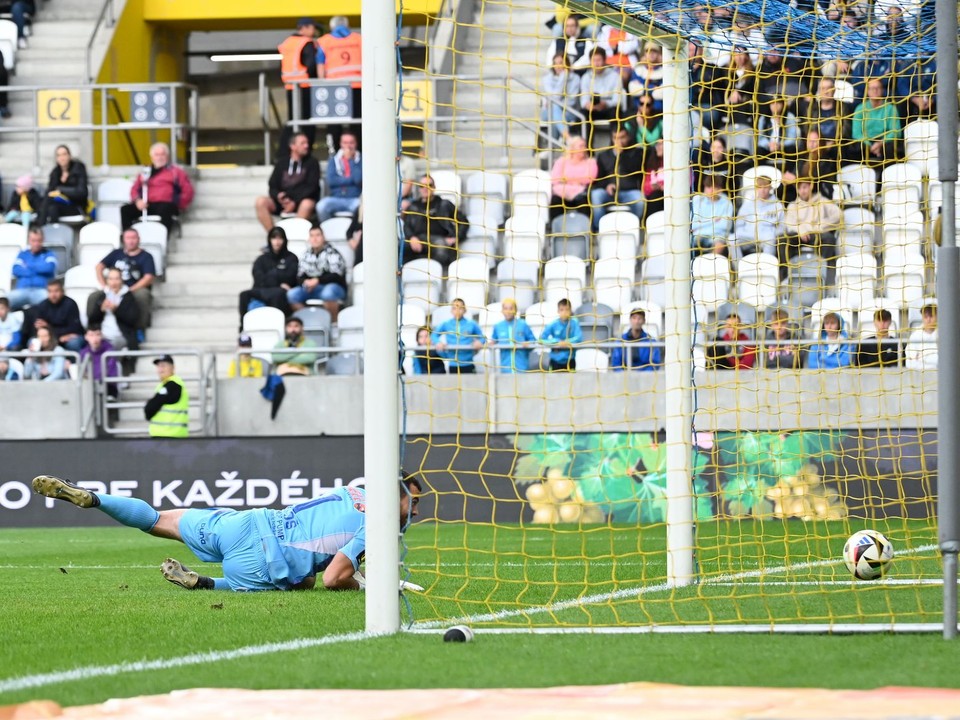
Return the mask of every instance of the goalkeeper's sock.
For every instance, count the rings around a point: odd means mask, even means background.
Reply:
[[[106,494],[98,494],[99,509],[121,524],[148,532],[156,525],[160,517],[160,513],[143,500]]]

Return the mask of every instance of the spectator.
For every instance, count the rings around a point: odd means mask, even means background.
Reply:
[[[614,371],[630,370],[651,371],[660,369],[662,362],[662,353],[660,348],[650,345],[656,340],[644,330],[645,316],[645,310],[636,308],[631,311],[629,318],[630,327],[622,335],[622,340],[629,344],[615,347],[612,352],[610,362],[610,368]]]
[[[583,337],[578,320],[572,316],[572,307],[568,298],[559,299],[557,307],[558,318],[546,326],[542,332],[540,342],[552,346],[549,357],[549,371],[567,372],[576,370],[575,350],[574,346],[582,341]]]
[[[696,187],[704,188],[704,177],[710,176],[721,181],[720,186],[727,196],[731,198],[737,195],[739,188],[739,179],[742,175],[745,163],[745,159],[729,151],[727,143],[723,136],[718,134],[713,137],[708,144],[701,144],[697,153],[696,164]]]
[[[740,126],[754,128],[756,124],[755,118],[757,110],[756,103],[757,73],[747,48],[739,45],[731,57],[725,93],[723,110],[729,123]]]
[[[149,423],[149,433],[150,437],[169,438],[186,438],[189,434],[189,396],[183,380],[175,372],[174,359],[169,355],[163,355],[153,361],[160,381],[153,396],[145,403],[144,414]]]
[[[41,215],[46,223],[57,223],[61,217],[72,216],[86,216],[87,210],[89,189],[86,169],[84,163],[72,157],[69,148],[65,145],[58,145],[55,152],[56,164],[50,174],[43,203]]]
[[[24,373],[25,379],[46,381],[54,381],[68,379],[67,366],[67,360],[64,350],[58,343],[56,335],[46,326],[42,326],[36,329],[36,336],[29,341],[28,348],[30,353],[51,353],[53,354],[40,356],[30,355],[24,363]]]
[[[911,333],[905,349],[905,368],[919,370],[936,370],[938,363],[938,355],[937,306],[933,304],[927,304],[921,309],[922,325]]]
[[[51,334],[66,350],[78,352],[82,349],[84,342],[83,334],[84,330],[80,317],[79,308],[73,299],[65,295],[63,281],[59,279],[50,279],[47,285],[47,299],[29,309],[25,315],[22,341],[27,341],[36,334],[39,329],[48,328]]]
[[[934,56],[898,60],[895,64],[896,96],[902,104],[900,113],[908,123],[916,119],[936,117],[936,94],[935,90],[936,74],[936,60]]]
[[[860,340],[857,351],[856,364],[861,367],[888,367],[900,365],[900,345],[890,333],[892,318],[890,311],[886,309],[877,309],[874,313],[874,334]]]
[[[286,90],[288,113],[288,120],[308,120],[311,115],[311,95],[309,81],[318,77],[317,66],[317,45],[316,41],[317,27],[315,21],[309,18],[302,18],[297,21],[296,32],[279,44],[277,49],[281,56],[281,79]],[[288,158],[287,152],[291,141],[292,126],[285,126],[279,142],[280,148],[277,159],[282,162]],[[298,131],[305,136],[308,149],[314,144],[316,127],[312,125],[302,125]],[[299,92],[299,116],[295,117],[293,95],[294,91]]]
[[[639,97],[636,118],[628,123],[628,129],[632,129],[638,146],[645,152],[659,140],[663,138],[663,119],[662,114],[656,111],[652,95],[644,95]]]
[[[354,266],[358,265],[363,262],[363,206],[362,201],[356,209],[346,232],[347,241],[349,245],[354,252]],[[407,202],[403,210],[407,210],[411,202]]]
[[[807,367],[813,370],[834,370],[838,368],[849,367],[854,363],[853,345],[844,341],[850,339],[843,325],[843,318],[836,313],[827,313],[820,324],[819,342],[811,345],[807,357]]]
[[[625,206],[641,221],[644,213],[644,202],[642,190],[643,170],[643,154],[633,143],[631,135],[625,127],[621,127],[614,132],[612,148],[602,151],[596,159],[598,177],[594,182],[590,191],[590,204],[592,212],[594,232],[598,231],[601,218],[608,212],[608,207],[612,205]]]
[[[87,310],[88,322],[90,326],[97,326],[99,334],[115,349],[139,350],[138,332],[140,308],[131,289],[123,282],[121,270],[117,267],[111,267],[106,272],[106,280],[103,290],[92,293],[88,301]]]
[[[252,338],[247,334],[241,334],[238,339],[238,356],[231,360],[228,370],[227,378],[260,378],[264,377],[264,362],[251,354],[252,346]]]
[[[289,156],[282,157],[275,166],[268,182],[268,196],[258,197],[255,202],[256,214],[262,226],[269,231],[274,227],[273,216],[285,213],[307,219],[313,219],[320,192],[320,170],[318,161],[309,155],[310,147],[308,136],[299,131],[291,137],[289,145]]]
[[[844,327],[842,318],[839,314],[830,312],[823,316],[819,337],[819,341],[810,347],[807,357],[807,367],[811,369],[833,369],[849,367],[853,364],[854,356],[852,346],[846,341],[849,337]]]
[[[317,208],[320,223],[332,217],[338,212],[346,212],[353,213],[359,205],[362,191],[362,167],[360,154],[357,150],[357,137],[351,132],[344,132],[340,139],[340,149],[328,161],[326,175],[328,195],[321,199]]]
[[[431,333],[430,328],[425,326],[418,329],[417,334],[416,341],[418,348],[414,351],[413,360],[413,369],[415,375],[434,374],[446,374],[446,367],[442,358],[436,354],[431,347]]]
[[[628,71],[625,76],[625,80],[629,80],[633,74],[632,67],[638,62],[639,41],[637,37],[621,28],[603,24],[596,38],[596,46],[604,50],[606,54],[606,61],[608,65]]]
[[[782,309],[775,309],[771,316],[763,348],[763,367],[770,369],[797,369],[803,367],[805,357],[804,348],[798,343],[799,338],[795,328],[790,326],[788,313]]]
[[[663,148],[664,143],[662,139],[655,142],[651,151],[646,152],[644,156],[644,167],[643,192],[646,216],[663,209],[665,174]]]
[[[110,252],[96,267],[96,276],[101,288],[106,289],[105,271],[110,268],[116,268],[120,270],[123,283],[127,286],[138,307],[137,330],[144,330],[150,325],[152,304],[152,286],[156,277],[156,270],[154,260],[151,254],[140,247],[140,235],[133,227],[123,231],[121,247]],[[88,316],[91,310],[91,304],[88,300]]]
[[[19,253],[12,267],[12,274],[16,281],[16,285],[9,295],[10,308],[14,311],[19,310],[25,306],[39,304],[47,298],[47,283],[57,275],[57,261],[53,252],[43,247],[44,238],[42,228],[35,226],[31,226],[28,233],[28,247]]]
[[[732,229],[735,214],[732,202],[722,190],[719,180],[708,175],[704,180],[703,191],[694,195],[691,202],[691,246],[703,252],[725,253],[728,237]]]
[[[278,308],[288,315],[289,309],[287,298],[288,292],[297,285],[299,262],[296,256],[287,249],[287,237],[283,228],[274,227],[267,234],[268,249],[257,258],[252,266],[253,288],[240,292],[239,299],[239,310],[241,319],[246,312],[259,307],[267,306]]]
[[[737,214],[734,228],[736,253],[738,258],[757,252],[763,252],[775,256],[777,249],[777,238],[785,232],[785,214],[783,206],[777,198],[773,196],[771,179],[765,175],[756,175],[754,195],[744,199]]]
[[[121,207],[121,218],[122,228],[126,229],[142,219],[143,215],[159,216],[161,223],[170,231],[175,218],[189,207],[194,197],[194,188],[189,177],[183,169],[172,163],[169,145],[161,142],[152,144],[149,151],[151,162],[136,179],[131,190],[131,203]]]
[[[6,68],[3,54],[0,50],[0,119],[9,119],[12,115],[9,106],[9,95],[6,89],[9,85],[9,73]],[[0,195],[0,202],[2,202],[2,195]]]
[[[757,348],[749,342],[751,338],[746,332],[738,313],[731,313],[726,318],[723,326],[717,336],[715,344],[710,346],[707,354],[715,369],[752,369],[755,365],[757,357]]]
[[[798,159],[800,164],[796,171],[802,176],[809,178],[820,188],[825,197],[829,197],[823,190],[828,187],[831,194],[833,186],[837,181],[843,160],[837,145],[824,143],[817,129],[811,127],[804,142],[804,150]],[[794,183],[797,177],[793,177]]]
[[[551,138],[567,143],[571,124],[576,122],[575,108],[578,104],[578,97],[580,90],[580,76],[572,71],[564,54],[557,54],[550,69],[542,77],[542,100],[541,121],[546,127]]]
[[[758,155],[763,156],[774,162],[781,161],[786,158],[795,159],[799,137],[799,127],[795,115],[787,110],[785,98],[773,98],[768,105],[768,113],[760,116],[757,127],[758,139],[757,138]]]
[[[108,378],[119,378],[120,374],[118,366],[117,357],[111,356],[104,358],[105,354],[116,349],[109,340],[105,339],[100,326],[91,322],[85,334],[86,345],[80,351],[80,362],[88,358],[93,378],[96,383],[102,383]],[[107,383],[105,387],[107,396],[112,400],[116,400],[119,395],[118,383]]]
[[[780,237],[778,244],[778,256],[780,264],[785,264],[789,258],[795,256],[803,247],[817,252],[829,262],[835,261],[836,252],[835,231],[839,227],[841,216],[839,207],[815,191],[813,181],[802,177],[797,183],[797,199],[786,208],[785,220],[786,234]]]
[[[346,263],[341,254],[333,247],[327,244],[322,229],[314,226],[309,232],[308,247],[299,262],[297,279],[298,285],[287,292],[287,300],[292,310],[296,311],[305,307],[308,300],[318,299],[322,301],[333,322],[337,321],[340,305],[347,296]]]
[[[598,178],[598,168],[596,160],[588,155],[586,140],[578,136],[570,136],[564,155],[558,158],[551,169],[551,182],[552,196],[550,204],[550,218],[556,217],[568,211],[578,211],[589,215],[589,192],[591,185]]]
[[[435,329],[432,336],[433,343],[440,354],[448,360],[449,372],[455,374],[471,374],[476,372],[474,361],[475,353],[483,347],[484,335],[479,325],[473,319],[464,317],[466,312],[465,301],[456,297],[450,304],[452,317],[446,320]]]
[[[663,75],[662,50],[660,46],[649,41],[645,47],[642,60],[634,68],[633,74],[627,85],[628,92],[634,98],[651,97],[653,101],[652,111],[656,115],[662,115],[663,109]]]
[[[845,103],[835,98],[835,80],[831,77],[821,77],[818,83],[816,95],[809,98],[804,104],[803,123],[805,136],[810,130],[818,131],[821,142],[824,146],[831,146],[839,152],[847,149],[851,145],[847,142],[851,136],[850,124],[853,110]],[[850,159],[859,160],[860,153],[856,152]]]
[[[855,109],[852,125],[852,138],[861,144],[863,163],[875,167],[881,168],[896,161],[900,154],[899,144],[902,137],[901,120],[895,104],[886,98],[883,81],[877,77],[867,81],[867,98]]]
[[[21,316],[13,316],[11,312],[8,298],[4,297],[0,297],[0,351],[7,351],[12,352],[18,350],[21,345],[21,330],[23,322]]]
[[[602,48],[596,47],[590,53],[591,67],[581,78],[580,99],[581,110],[587,117],[589,128],[587,133],[591,146],[593,145],[594,131],[597,123],[605,123],[619,118],[623,97],[623,84],[619,70],[606,64],[606,53]]]
[[[810,73],[806,60],[791,52],[789,57],[785,55],[783,45],[768,45],[761,54],[760,62],[757,68],[757,103],[767,103],[774,97],[783,97],[793,99],[805,93]]]
[[[4,218],[8,222],[16,222],[28,227],[38,216],[43,201],[34,187],[33,178],[28,175],[22,175],[16,181],[15,188],[10,197]]]
[[[14,0],[10,5],[10,11],[13,21],[17,28],[18,48],[23,49],[27,48],[26,31],[25,33],[28,17],[36,15],[36,4],[34,0]]]
[[[535,343],[537,339],[530,327],[523,318],[518,317],[518,310],[516,302],[513,298],[505,298],[501,304],[503,319],[494,325],[489,343],[492,347],[500,344],[504,346],[499,353],[499,372],[504,373],[520,373],[529,371],[529,360],[531,352],[531,343]]]
[[[690,43],[691,51],[689,55],[691,94],[691,105],[699,113],[701,127],[705,128],[708,132],[712,132],[720,123],[721,114],[717,108],[723,104],[727,75],[726,68],[717,65],[715,56],[707,54],[702,45]]]
[[[22,379],[20,374],[14,366],[10,363],[9,358],[3,355],[0,355],[0,381],[4,381],[9,382],[14,381],[18,381]]]
[[[469,226],[464,213],[450,201],[435,194],[435,183],[432,177],[425,175],[420,181],[420,199],[413,201],[403,215],[404,244],[402,262],[407,263],[414,259],[424,257],[436,260],[446,266],[456,259],[458,244],[464,240]]]
[[[285,336],[275,347],[272,357],[272,361],[275,368],[275,374],[282,376],[295,375],[301,375],[305,376],[314,374],[314,366],[318,358],[317,354],[308,350],[317,347],[314,341],[303,334],[303,323],[300,318],[293,316],[287,319],[285,326]],[[287,352],[277,352],[277,350],[287,350]]]
[[[317,43],[317,77],[333,80],[345,78],[360,78],[362,63],[362,45],[360,33],[351,30],[347,16],[340,15],[331,17],[329,24],[330,32],[320,37]],[[361,82],[357,79],[351,81],[353,113],[352,117],[359,120],[361,116]],[[327,126],[333,141],[333,147],[339,150],[342,146],[342,138],[345,133],[340,125],[335,124]],[[362,142],[362,138],[354,136],[358,142]]]
[[[562,36],[551,40],[544,61],[547,65],[552,64],[555,55],[564,55],[567,61],[566,66],[577,69],[586,68],[590,63],[590,55],[595,46],[594,42],[590,38],[587,32],[580,27],[580,16],[571,13],[563,22]]]

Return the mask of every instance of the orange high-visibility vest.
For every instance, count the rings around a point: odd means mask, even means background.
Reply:
[[[281,78],[285,85],[286,89],[293,89],[295,83],[299,83],[299,87],[309,87],[309,70],[301,61],[301,52],[308,43],[315,42],[310,38],[293,34],[278,45],[278,50],[281,54]]]
[[[325,54],[324,77],[328,79],[333,79],[345,77],[357,77],[361,75],[362,55],[362,36],[358,33],[352,32],[345,37],[339,38],[331,34],[326,34],[319,39],[318,44]],[[353,82],[351,87],[360,88],[360,82]]]

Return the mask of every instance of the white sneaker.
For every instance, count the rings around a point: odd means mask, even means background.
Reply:
[[[27,42],[25,37],[20,37],[18,40],[18,49],[26,49],[27,47]]]

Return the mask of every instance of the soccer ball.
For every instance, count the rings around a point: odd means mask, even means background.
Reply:
[[[845,564],[855,578],[862,580],[872,580],[880,578],[888,568],[894,554],[893,547],[889,540],[879,532],[872,530],[862,530],[853,534],[847,541],[844,547],[843,554]]]

